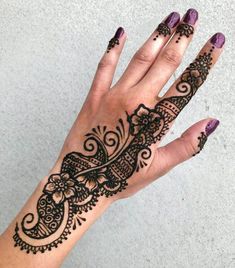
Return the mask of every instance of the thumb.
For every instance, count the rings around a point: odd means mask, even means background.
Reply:
[[[149,168],[149,172],[153,175],[155,169],[155,177],[157,172],[158,177],[163,175],[171,169],[177,165],[197,154],[201,151],[205,144],[209,135],[216,129],[219,124],[219,120],[208,118],[210,119],[205,119],[198,122],[193,125],[189,128],[178,138],[164,146],[159,148]]]

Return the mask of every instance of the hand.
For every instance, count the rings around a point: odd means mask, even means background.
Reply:
[[[74,151],[81,152],[85,155],[95,156],[97,163],[88,162],[91,167],[89,172],[85,166],[78,169],[74,168],[72,174],[76,174],[76,179],[86,186],[91,191],[97,187],[108,197],[112,196],[117,199],[129,196],[164,174],[178,164],[190,158],[201,150],[208,135],[218,126],[218,120],[208,119],[202,120],[191,127],[179,138],[167,145],[159,148],[160,142],[174,122],[178,115],[205,80],[209,71],[221,52],[221,47],[224,42],[224,36],[219,33],[213,36],[204,46],[196,59],[170,88],[162,98],[158,97],[160,91],[179,65],[183,55],[192,38],[198,15],[196,11],[190,9],[182,22],[178,13],[173,13],[165,20],[136,53],[123,75],[115,85],[111,87],[113,77],[117,63],[126,39],[126,35],[123,29],[119,28],[115,36],[110,42],[108,50],[101,59],[88,97],[77,119],[66,140],[60,156],[59,167],[64,158],[65,163],[70,162],[72,157],[78,157],[78,153],[67,154]],[[89,147],[89,142],[95,147]],[[63,171],[67,171],[66,167]]]
[[[112,81],[117,63],[126,39],[126,34],[122,28],[118,29],[115,35],[110,41],[107,50],[100,61],[88,96],[65,142],[59,157],[49,176],[43,183],[43,191],[38,201],[38,222],[31,229],[24,227],[28,223],[32,223],[34,217],[32,213],[27,213],[22,221],[22,230],[24,234],[32,239],[43,239],[55,234],[61,224],[65,219],[65,232],[58,239],[43,246],[28,246],[19,235],[19,226],[17,225],[15,237],[16,245],[20,245],[29,252],[44,252],[58,246],[72,229],[76,229],[76,221],[81,225],[86,219],[86,213],[102,202],[109,202],[130,196],[164,174],[177,165],[197,154],[203,147],[208,137],[219,124],[218,120],[209,118],[196,123],[183,133],[181,137],[162,147],[159,147],[161,141],[170,129],[176,118],[207,78],[208,73],[219,57],[225,40],[224,35],[220,33],[215,34],[204,46],[196,59],[184,72],[161,98],[158,94],[179,65],[184,53],[192,38],[197,23],[198,15],[196,11],[191,9],[186,14],[181,21],[178,13],[172,13],[163,21],[139,50],[135,54],[119,81],[112,87]],[[45,222],[48,215],[52,217],[52,224]],[[42,224],[48,229],[45,233],[40,230]],[[46,209],[50,207],[50,214]],[[69,212],[65,218],[65,211]]]

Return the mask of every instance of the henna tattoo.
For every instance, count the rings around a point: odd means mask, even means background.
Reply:
[[[165,37],[169,35],[170,37],[171,33],[171,29],[175,27],[179,23],[180,19],[180,15],[176,12],[171,12],[167,18],[166,18],[164,22],[160,23],[155,31],[156,32],[157,32],[156,36],[152,39],[155,41],[160,35],[163,35]]]
[[[192,155],[195,156],[195,155],[200,153],[200,152],[203,148],[207,140],[207,135],[205,134],[207,133],[201,132],[199,137],[198,138],[199,141],[197,147],[200,149],[194,154]]]
[[[107,49],[107,53],[109,53],[111,49],[115,47],[115,45],[119,45],[120,43],[119,44],[119,39],[115,37],[113,37],[109,42]]]
[[[132,114],[127,116],[124,123],[123,119],[119,119],[118,123],[115,129],[110,130],[105,126],[98,126],[85,135],[86,138],[83,145],[85,154],[78,152],[72,152],[66,155],[62,162],[61,169],[59,174],[53,174],[49,177],[37,204],[36,219],[33,213],[26,214],[20,224],[16,224],[14,237],[15,245],[29,253],[31,252],[35,254],[39,252],[43,253],[48,250],[58,247],[76,228],[86,221],[84,214],[95,207],[101,196],[109,197],[124,190],[128,186],[128,181],[134,173],[145,167],[152,153],[150,146],[155,143],[161,140],[168,130],[170,124],[187,104],[192,97],[205,80],[208,74],[212,60],[211,52],[201,55],[185,70],[176,86],[177,95],[163,99],[152,108],[147,107],[141,103]],[[200,140],[200,149],[204,144],[204,135]]]
[[[161,35],[163,35],[165,38],[167,35],[171,35],[171,30],[169,26],[165,23],[160,23],[155,31],[158,33],[156,35],[153,39],[155,42],[157,38]]]
[[[178,39],[177,37],[176,43],[179,43],[179,39],[180,40],[182,36],[186,36],[188,39],[194,32],[194,27],[189,24],[185,23],[183,23],[179,25],[178,26],[176,30],[176,34],[179,34]]]
[[[113,38],[109,41],[107,49],[107,53],[109,53],[111,49],[115,47],[115,46],[120,44],[119,40],[120,38],[124,33],[124,29],[121,27],[119,27],[116,32]]]

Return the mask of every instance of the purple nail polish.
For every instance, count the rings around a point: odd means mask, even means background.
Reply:
[[[220,121],[216,119],[214,119],[210,121],[207,125],[205,129],[206,135],[208,136],[212,133],[214,132],[218,125],[219,125]]]
[[[180,20],[180,16],[179,13],[175,12],[172,12],[166,19],[164,22],[169,28],[173,28],[178,24]]]
[[[210,40],[210,41],[212,44],[213,45],[218,48],[222,48],[225,42],[225,38],[224,34],[220,33],[215,33],[217,34],[214,34]]]
[[[114,38],[115,38],[119,39],[124,33],[124,29],[121,27],[119,27],[116,32],[114,36]]]
[[[194,9],[189,9],[184,16],[183,20],[184,22],[189,24],[194,25],[198,19],[198,12]]]

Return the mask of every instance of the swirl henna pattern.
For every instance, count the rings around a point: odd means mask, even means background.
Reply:
[[[72,152],[66,155],[62,163],[60,174],[53,174],[49,177],[42,194],[37,203],[37,213],[36,217],[32,212],[25,215],[21,223],[16,224],[14,237],[15,246],[19,246],[21,250],[35,254],[39,252],[43,253],[59,246],[63,241],[68,239],[69,234],[81,225],[86,220],[85,213],[95,207],[101,196],[109,197],[124,190],[128,184],[128,180],[134,172],[137,172],[148,164],[148,160],[152,153],[150,147],[153,144],[161,140],[169,128],[170,124],[187,104],[205,80],[208,74],[212,60],[211,54],[213,47],[209,53],[205,53],[201,55],[185,70],[176,86],[176,96],[167,97],[158,102],[152,110],[141,103],[131,115],[127,114],[126,119],[119,119],[116,129],[110,130],[105,126],[98,126],[86,134],[86,138],[84,142],[84,150],[86,154],[78,152]]]

